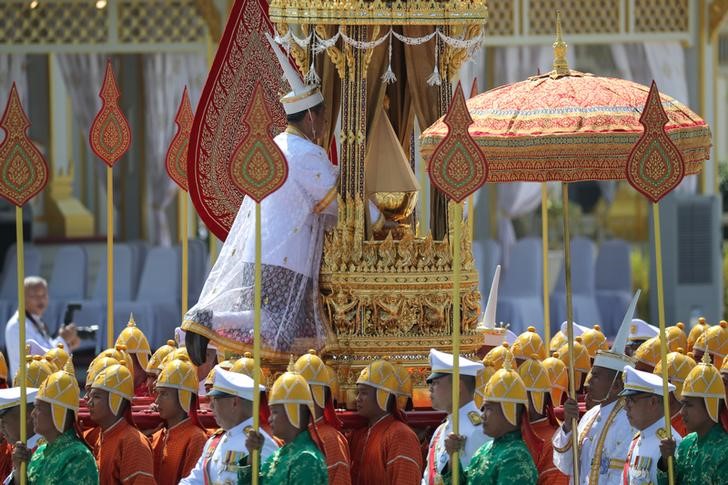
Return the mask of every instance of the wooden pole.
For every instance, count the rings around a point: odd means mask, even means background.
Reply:
[[[180,236],[182,266],[181,271],[181,316],[183,319],[188,309],[189,265],[188,230],[188,200],[187,193],[183,190],[179,190],[180,226],[179,236]]]
[[[114,344],[114,254],[113,250],[114,244],[114,226],[113,185],[113,167],[107,166],[107,236],[107,348],[112,348]]]
[[[260,392],[259,391],[261,368],[260,358],[261,348],[261,270],[262,263],[261,240],[261,212],[260,203],[255,203],[255,257],[254,276],[255,280],[254,295],[254,334],[253,351],[254,365],[253,420],[253,428],[256,433],[259,429]],[[252,485],[258,485],[259,477],[259,469],[260,455],[259,450],[253,450],[252,455]]]
[[[459,403],[460,399],[459,386],[460,325],[461,317],[460,292],[461,252],[461,236],[463,207],[461,203],[450,203],[450,219],[453,223],[452,245],[453,263],[453,276],[452,299],[453,311],[452,334],[453,370],[452,381],[452,433],[459,434]],[[454,452],[451,457],[452,485],[459,485],[459,452]]]
[[[656,281],[657,285],[658,313],[660,336],[661,366],[661,370],[663,381],[663,405],[665,429],[671,436],[671,416],[669,408],[669,400],[668,381],[669,375],[667,361],[667,345],[666,326],[664,306],[664,296],[662,264],[661,232],[659,202],[652,204],[653,214],[653,228],[655,240]],[[674,472],[673,457],[668,457],[668,480],[670,485],[674,485]]]
[[[25,300],[24,275],[25,271],[24,266],[23,213],[22,206],[16,206],[16,247],[17,269],[18,305],[19,337],[18,345],[20,358],[18,377],[20,384],[20,441],[25,444],[27,440],[27,389],[26,374],[27,368],[25,347],[26,349],[26,313]],[[20,481],[21,485],[26,484],[26,463],[22,461],[20,472]],[[9,341],[8,345],[13,345]]]
[[[569,361],[568,371],[569,375],[569,395],[571,399],[576,400],[575,366],[573,316],[572,290],[571,271],[570,240],[568,201],[568,182],[562,182],[562,207],[564,231],[564,258],[567,324],[568,353]],[[578,419],[572,419],[572,426],[573,482],[578,484],[579,478]]]

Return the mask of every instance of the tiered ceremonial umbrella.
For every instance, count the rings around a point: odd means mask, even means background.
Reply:
[[[627,179],[655,202],[655,224],[659,226],[659,214],[656,201],[678,185],[683,176],[699,172],[703,161],[709,158],[711,140],[710,129],[702,119],[681,103],[663,94],[655,104],[662,109],[665,118],[652,114],[653,121],[664,121],[664,128],[646,130],[640,120],[651,88],[630,81],[601,77],[570,70],[566,61],[566,45],[561,38],[560,22],[557,15],[557,39],[554,45],[554,70],[549,73],[488,91],[469,100],[466,105],[474,121],[468,132],[488,159],[488,182],[545,181],[561,181],[563,202],[565,273],[569,352],[569,360],[573,363],[573,320],[568,213],[568,182]],[[421,153],[427,160],[448,132],[445,121],[440,119],[421,134]],[[569,365],[570,397],[575,398],[573,365]],[[574,422],[574,453],[578,452],[578,439]],[[661,335],[664,341],[664,313],[660,312]],[[578,459],[574,459],[574,476],[578,476]],[[651,136],[647,141],[639,139],[649,132]]]
[[[106,66],[105,75],[99,95],[102,101],[102,106],[93,121],[89,131],[89,142],[92,150],[107,166],[106,190],[107,214],[107,347],[112,347],[114,340],[114,302],[113,298],[114,264],[113,252],[114,238],[113,183],[113,168],[115,164],[129,149],[131,145],[131,130],[128,122],[119,106],[118,101],[121,94],[116,82],[110,59]]]
[[[0,196],[16,206],[16,239],[19,342],[7,342],[8,345],[18,345],[20,350],[26,348],[25,322],[26,316],[24,286],[23,205],[40,192],[46,186],[48,179],[48,169],[46,160],[27,135],[27,131],[31,124],[21,104],[15,84],[13,83],[5,110],[0,122],[0,126],[6,134],[0,148]],[[27,351],[21,354],[18,377],[20,384],[20,439],[24,444],[27,438],[26,371],[25,358]],[[24,461],[21,465],[20,484],[26,483],[25,469],[26,465]]]
[[[188,286],[189,282],[188,271],[189,266],[188,245],[188,199],[187,156],[194,115],[189,97],[187,88],[185,87],[175,119],[178,129],[170,143],[165,159],[165,165],[168,175],[180,188],[179,196],[180,204],[180,242],[182,250],[181,293],[181,316],[185,315],[188,309]]]

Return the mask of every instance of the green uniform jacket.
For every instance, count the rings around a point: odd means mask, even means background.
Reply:
[[[99,475],[96,462],[90,450],[76,435],[74,430],[69,430],[62,434],[52,443],[42,443],[33,454],[27,468],[27,482],[31,485],[99,485]]]
[[[695,432],[686,435],[677,448],[674,461],[675,477],[675,483],[682,485],[719,485],[728,483],[728,435],[719,424],[715,424],[705,437],[700,438]],[[668,484],[668,473],[658,468],[657,475],[659,485]]]
[[[303,431],[291,442],[278,449],[262,464],[259,476],[261,485],[328,485],[328,472],[326,462],[323,454],[312,440],[308,431]],[[248,465],[242,467],[238,473],[238,483],[246,485],[251,483],[252,477],[252,467]]]
[[[478,485],[536,485],[538,478],[538,473],[530,453],[521,437],[521,432],[517,430],[506,434],[480,447],[475,453],[460,482]],[[442,476],[446,484],[451,484],[451,472]]]

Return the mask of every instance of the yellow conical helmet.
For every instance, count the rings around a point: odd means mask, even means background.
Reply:
[[[214,384],[215,372],[217,368],[220,368],[227,371],[232,371],[232,368],[235,362],[234,360],[224,360],[212,368],[208,373],[205,379],[204,384],[206,386],[211,386]],[[184,357],[180,356],[180,359],[184,359]]]
[[[301,426],[300,419],[300,405],[304,405],[308,406],[312,419],[314,415],[313,406],[313,399],[309,385],[304,377],[294,372],[286,372],[277,378],[270,390],[269,401],[270,405],[280,404],[284,405],[287,417],[292,425],[297,428]]]
[[[575,337],[574,346],[574,356],[575,360],[574,364],[575,376],[575,386],[579,386],[583,374],[589,372],[591,368],[591,359],[586,349],[581,342],[581,337]],[[558,350],[559,357],[567,368],[569,365],[569,361],[568,344],[563,346]]]
[[[146,366],[145,371],[152,374],[159,374],[161,370],[160,366],[162,362],[165,357],[176,349],[176,342],[173,340],[168,340],[166,344],[161,346],[153,353]]]
[[[534,408],[539,414],[543,414],[545,398],[545,394],[551,392],[551,381],[548,372],[538,358],[538,354],[534,354],[518,367],[518,374],[521,378],[530,396]]]
[[[535,327],[529,326],[526,332],[521,333],[515,340],[511,348],[512,353],[516,359],[525,360],[530,358],[533,354],[537,354],[539,361],[547,357],[547,352],[541,336],[536,331]]]
[[[690,372],[696,365],[695,361],[684,353],[684,349],[680,348],[675,352],[671,352],[667,354],[668,381],[677,387],[673,394],[678,400],[682,400],[682,393],[684,382]],[[658,360],[653,373],[662,376],[662,361]]]
[[[599,325],[594,325],[593,328],[585,330],[581,335],[582,343],[586,349],[589,355],[592,360],[596,355],[598,350],[608,350],[607,341],[605,335],[603,334]]]
[[[26,357],[26,387],[40,388],[42,382],[55,372],[54,370],[49,362],[42,357],[37,355]],[[13,387],[20,387],[19,372],[14,376]]]
[[[503,368],[495,372],[486,385],[485,390],[485,401],[492,402],[499,402],[505,417],[511,425],[518,426],[516,412],[517,404],[522,404],[528,407],[528,397],[526,387],[518,372],[511,367],[512,359],[509,354],[504,362]]]
[[[394,395],[396,397],[398,389],[398,381],[394,365],[387,361],[383,360],[376,360],[371,363],[361,371],[360,375],[356,383],[368,385],[377,389],[376,393],[378,406],[384,411],[387,411],[387,402],[390,395]]]
[[[720,373],[723,374],[728,374],[728,359],[724,359],[724,360],[720,369]]]
[[[134,393],[133,377],[125,365],[117,364],[104,369],[97,374],[93,382],[92,387],[109,392],[109,405],[113,414],[117,415],[123,399],[127,400],[131,403]]]
[[[9,372],[7,363],[3,353],[1,351],[0,353],[0,379],[4,380],[4,381],[8,382],[9,378]]]
[[[413,385],[409,369],[402,365],[395,365],[394,367],[398,385],[397,406],[401,409],[405,409],[407,405],[408,400],[413,397]]]
[[[41,385],[36,396],[37,400],[43,401],[51,405],[53,423],[55,427],[59,432],[63,432],[66,418],[66,412],[77,413],[79,408],[80,390],[75,375],[70,372],[71,368],[67,363],[65,368],[50,375]]]
[[[654,369],[654,368],[661,359],[661,354],[660,341],[658,337],[651,337],[651,338],[643,342],[636,350],[633,356],[637,361],[649,366]]]
[[[234,362],[230,370],[233,372],[244,374],[254,379],[255,369],[255,362],[253,356],[250,352],[245,352],[243,356],[235,361]],[[264,375],[261,367],[259,370],[259,382],[262,383],[264,382]]]
[[[317,355],[315,350],[310,350],[307,354],[300,356],[293,366],[294,371],[304,377],[310,387],[315,402],[320,408],[325,408],[325,390],[328,386],[328,371],[322,359]]]
[[[694,345],[700,336],[706,331],[709,326],[704,318],[700,317],[697,323],[690,331],[687,338],[687,351],[692,352]]]
[[[722,365],[723,360],[728,351],[728,323],[721,321],[719,325],[715,325],[708,328],[700,335],[694,345],[694,350],[699,350],[705,352],[710,353],[713,360],[713,364],[719,369]]]
[[[551,353],[556,352],[564,345],[567,343],[567,336],[560,330],[554,334],[551,339],[549,343],[549,350]]]
[[[560,406],[563,395],[568,390],[568,372],[567,367],[559,357],[561,355],[556,351],[551,358],[550,356],[541,363],[548,373],[551,385],[550,391],[552,404],[555,406]]]
[[[59,370],[63,369],[70,356],[69,355],[64,348],[63,343],[58,343],[56,347],[51,349],[46,352],[44,356],[53,366],[55,370]]]
[[[473,399],[477,409],[481,409],[484,403],[485,397],[485,388],[487,383],[490,379],[495,373],[496,369],[487,365],[486,367],[476,375],[475,390]]]
[[[503,341],[503,344],[495,347],[486,354],[482,360],[482,362],[486,367],[490,366],[498,370],[502,368],[507,356],[510,356],[513,368],[517,366],[512,352],[508,343]]]
[[[87,369],[87,373],[86,378],[87,385],[92,385],[98,373],[110,366],[122,363],[116,359],[112,357],[105,356],[103,357],[94,359]]]
[[[706,352],[703,357],[702,362],[698,363],[690,372],[685,380],[682,391],[682,395],[688,397],[702,397],[705,402],[706,408],[711,419],[717,423],[719,420],[719,404],[721,399],[725,399],[725,390],[720,373],[710,362],[710,355]]]
[[[189,413],[192,401],[192,394],[197,395],[198,391],[197,368],[188,360],[180,359],[173,360],[165,365],[158,376],[156,383],[157,387],[177,389],[178,393],[178,397],[180,405],[185,412]]]
[[[134,372],[134,366],[131,354],[128,350],[126,344],[115,344],[113,355],[119,362],[124,364],[132,375],[133,378]]]
[[[136,355],[140,365],[144,369],[146,369],[151,352],[151,350],[147,338],[137,326],[132,315],[131,314],[126,328],[124,328],[117,338],[116,343],[118,345],[125,345],[128,353],[134,354]]]
[[[678,322],[676,325],[672,326],[666,328],[666,333],[668,349],[668,352],[676,352],[680,348],[684,349],[688,348],[687,336],[684,330],[684,325],[682,322]]]

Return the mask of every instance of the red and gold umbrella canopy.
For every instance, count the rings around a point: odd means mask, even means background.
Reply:
[[[644,131],[640,118],[650,90],[648,86],[625,80],[596,76],[571,70],[567,68],[487,91],[467,101],[467,106],[474,122],[468,131],[488,159],[488,182],[613,180],[626,178],[626,164],[633,147]],[[680,102],[660,93],[661,102],[668,118],[665,131],[682,154],[685,164],[685,175],[694,174],[700,171],[702,161],[709,158],[711,139],[710,129],[700,117]],[[438,144],[449,132],[444,120],[440,119],[421,134],[422,155],[428,160]]]

